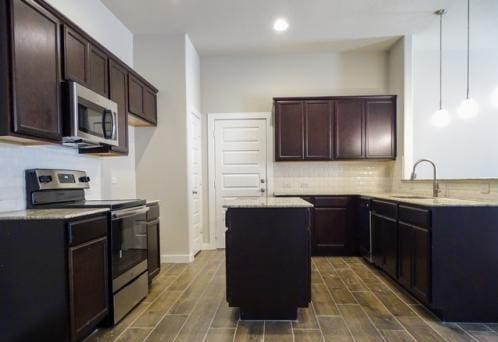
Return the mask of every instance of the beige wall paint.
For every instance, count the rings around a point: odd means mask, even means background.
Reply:
[[[201,56],[201,86],[202,110],[205,116],[209,113],[272,112],[272,98],[279,96],[299,96],[385,94],[388,86],[387,69],[387,53],[380,51],[359,51],[342,53],[324,52],[262,55]],[[388,191],[391,185],[390,178],[391,163],[365,162],[352,163],[320,162],[318,163],[278,163],[274,170],[274,184],[277,191],[286,188],[301,189],[303,184],[308,188],[302,191],[320,187],[327,183],[331,189],[339,187],[345,191],[356,191],[359,178],[367,186],[377,191]],[[205,237],[209,236],[208,225],[208,202],[207,148],[203,149],[204,207],[203,211]],[[207,120],[204,120],[203,139],[207,142]],[[344,182],[330,182],[334,177],[341,178]]]
[[[189,243],[188,220],[187,163],[187,136],[186,115],[187,111],[186,90],[186,61],[185,34],[170,36],[134,36],[135,68],[159,89],[158,100],[158,128],[136,128],[136,151],[137,193],[139,197],[160,200],[161,210],[161,255],[169,257],[162,259],[181,258],[188,256],[190,249]]]

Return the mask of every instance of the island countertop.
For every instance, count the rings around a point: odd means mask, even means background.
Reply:
[[[225,208],[311,208],[314,206],[312,204],[298,197],[263,197],[255,199],[247,199],[241,198],[227,201],[223,206]]]

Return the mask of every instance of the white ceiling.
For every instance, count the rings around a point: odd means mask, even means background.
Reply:
[[[416,32],[423,29],[438,18],[431,14],[438,8],[449,8],[455,0],[101,0],[134,34],[164,34],[187,33],[201,55],[235,53],[328,50],[340,51],[358,49],[384,50],[390,46],[399,36]],[[278,17],[285,17],[291,25],[286,33],[277,33],[272,30],[272,23]]]

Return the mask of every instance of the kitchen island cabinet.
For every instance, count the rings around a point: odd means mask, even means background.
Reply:
[[[311,204],[303,200],[294,198],[282,199],[268,198],[268,199],[249,201],[235,201],[227,203],[226,222],[227,227],[226,241],[227,301],[231,307],[239,307],[241,319],[274,320],[297,320],[297,307],[307,307],[311,299],[310,215]]]

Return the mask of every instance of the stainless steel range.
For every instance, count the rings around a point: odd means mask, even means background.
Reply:
[[[148,294],[147,236],[146,231],[146,214],[149,209],[145,206],[146,200],[86,200],[84,190],[90,188],[90,179],[84,171],[43,169],[26,170],[27,208],[109,208],[109,228],[108,236],[110,255],[109,265],[110,285],[111,312],[108,323],[113,325],[119,321]]]

